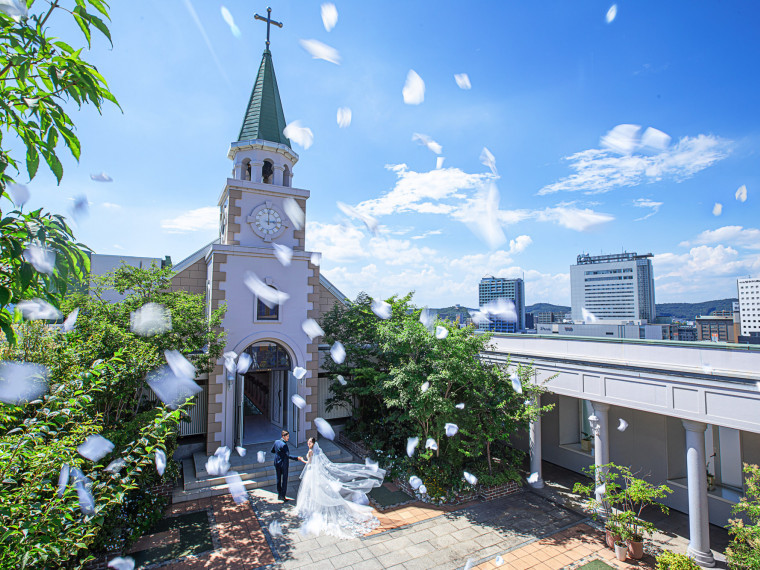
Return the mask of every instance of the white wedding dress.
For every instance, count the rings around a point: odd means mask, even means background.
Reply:
[[[353,538],[364,535],[380,524],[372,513],[366,495],[372,488],[381,486],[386,471],[358,464],[332,463],[322,452],[315,442],[312,455],[301,474],[301,482],[298,492],[295,512],[303,521],[302,532],[309,534],[327,534],[341,538]]]

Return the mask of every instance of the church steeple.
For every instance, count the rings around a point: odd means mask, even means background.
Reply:
[[[266,49],[263,54],[258,73],[239,135],[238,140],[243,141],[257,139],[285,145],[291,147],[290,141],[283,133],[286,124],[270,51]]]

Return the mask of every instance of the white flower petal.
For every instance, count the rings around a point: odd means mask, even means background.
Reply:
[[[317,429],[320,434],[327,439],[334,441],[335,433],[331,425],[327,421],[322,418],[315,418],[314,422]]]
[[[338,19],[338,12],[335,5],[332,3],[323,3],[321,6],[321,13],[322,21],[326,31],[330,32],[334,28],[337,23]]]
[[[313,59],[321,59],[335,64],[340,66],[341,57],[339,52],[334,48],[317,40],[311,39],[301,39],[299,42],[303,49],[307,51],[311,55]]]
[[[425,88],[425,84],[421,77],[413,70],[409,70],[402,92],[403,99],[406,104],[417,105],[424,101]]]
[[[457,85],[460,89],[467,90],[471,89],[471,83],[468,74],[464,73],[459,74],[455,74],[454,77]]]

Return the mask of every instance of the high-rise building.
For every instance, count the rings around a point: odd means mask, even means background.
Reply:
[[[733,316],[720,316],[710,315],[708,316],[696,316],[696,326],[699,341],[728,342],[733,343],[738,341],[734,333]]]
[[[754,332],[760,332],[760,277],[754,278],[742,278],[737,280],[740,327],[740,334],[743,336],[749,336]]]
[[[576,321],[585,321],[583,309],[594,315],[599,321],[614,321],[619,322],[640,321],[653,322],[656,317],[653,270],[651,261],[652,253],[639,255],[634,252],[625,252],[620,254],[593,256],[586,254],[577,255],[577,264],[570,266],[572,319]]]
[[[479,325],[479,329],[497,332],[517,332],[525,329],[525,296],[523,279],[516,279],[498,278],[491,276],[484,276],[479,283],[479,305],[482,307],[498,299],[508,300],[514,303],[517,321],[507,321],[492,317],[491,322]]]

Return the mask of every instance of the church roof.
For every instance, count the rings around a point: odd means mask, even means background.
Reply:
[[[238,139],[240,141],[258,139],[291,146],[290,141],[283,133],[286,124],[274,70],[271,53],[268,49],[263,52],[262,59]]]

